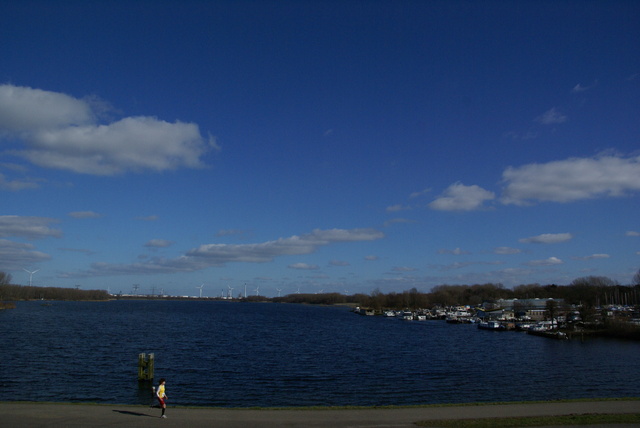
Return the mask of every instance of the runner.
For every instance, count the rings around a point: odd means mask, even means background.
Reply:
[[[166,396],[165,391],[165,379],[161,378],[159,382],[159,385],[157,390],[156,395],[160,404],[160,406],[162,409],[162,413],[161,418],[166,418],[165,412],[166,408],[166,401],[168,397]]]

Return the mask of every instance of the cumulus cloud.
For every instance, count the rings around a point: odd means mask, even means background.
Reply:
[[[429,207],[435,210],[448,211],[470,211],[480,209],[484,202],[495,199],[495,194],[476,185],[466,186],[460,182],[450,185],[442,194],[442,195],[430,203]]]
[[[567,117],[563,114],[555,107],[553,107],[534,120],[544,125],[560,124],[566,121]]]
[[[143,262],[124,265],[116,265],[105,263],[94,263],[89,271],[70,275],[74,276],[134,274],[151,274],[189,272],[216,266],[223,266],[228,263],[236,262],[255,263],[264,263],[272,261],[277,257],[289,255],[301,255],[314,253],[319,247],[340,243],[378,240],[384,237],[383,233],[373,229],[332,229],[324,230],[316,229],[310,233],[261,243],[245,244],[206,244],[190,250],[183,255],[173,259],[153,258]]]
[[[200,157],[210,148],[219,149],[212,135],[207,139],[203,138],[196,124],[179,122],[171,123],[147,116],[129,117],[107,124],[99,124],[92,108],[96,104],[60,93],[4,84],[0,86],[0,136],[12,137],[22,142],[25,147],[10,151],[14,155],[22,157],[39,166],[93,175],[111,175],[130,172],[174,170],[180,168],[196,168],[204,166]]]
[[[64,94],[26,87],[22,87],[5,84],[0,86],[0,131],[18,134],[25,132],[29,133],[35,130],[50,129],[55,129],[92,123],[96,119],[88,103]]]
[[[640,156],[632,157],[609,156],[590,158],[573,158],[541,164],[530,164],[515,168],[510,166],[503,173],[503,182],[507,184],[503,193],[502,202],[506,204],[527,205],[534,201],[549,201],[562,203],[599,197],[620,197],[636,191],[640,190]]]
[[[562,233],[552,234],[543,234],[531,237],[519,239],[519,242],[523,243],[546,244],[561,243],[572,239],[573,238],[572,234],[568,233]]]
[[[562,264],[564,263],[561,259],[554,257],[549,257],[549,258],[541,260],[533,260],[527,263],[525,263],[529,266],[550,266]]]
[[[57,221],[50,218],[26,216],[6,215],[0,217],[0,237],[18,237],[30,239],[39,239],[51,237],[62,237],[62,232],[58,229],[52,229],[49,225]]]

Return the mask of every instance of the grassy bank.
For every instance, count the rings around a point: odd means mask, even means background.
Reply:
[[[523,427],[561,426],[582,425],[609,424],[640,424],[640,413],[633,414],[593,414],[549,416],[509,418],[488,418],[468,420],[439,420],[421,421],[416,423],[417,426],[427,427],[456,428],[500,428]]]

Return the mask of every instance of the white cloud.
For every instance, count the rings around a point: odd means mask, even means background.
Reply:
[[[533,260],[527,263],[525,263],[529,266],[550,266],[562,264],[564,263],[561,259],[554,257],[549,257],[549,258],[541,260]]]
[[[30,266],[51,259],[49,255],[35,250],[33,245],[25,243],[19,243],[3,239],[0,239],[0,270],[7,271],[21,270],[26,266]]]
[[[566,121],[567,117],[563,114],[555,107],[553,107],[534,120],[544,125],[558,124]]]
[[[346,261],[335,260],[331,260],[329,263],[330,266],[341,267],[350,266],[350,263]]]
[[[466,186],[460,182],[450,185],[442,194],[442,195],[430,203],[429,207],[435,210],[448,211],[470,211],[480,209],[484,202],[495,198],[495,194],[476,185]]]
[[[375,255],[369,255],[364,257],[364,259],[367,261],[375,261],[379,260],[379,257]]]
[[[572,259],[577,260],[584,260],[603,259],[608,258],[611,256],[607,254],[592,254],[592,255],[580,257],[572,257]]]
[[[6,215],[0,217],[0,237],[20,237],[30,239],[40,239],[50,237],[62,237],[62,232],[58,229],[52,229],[48,225],[57,221],[50,218],[38,217]]]
[[[640,156],[627,158],[616,156],[603,156],[594,158],[572,158],[560,161],[555,161],[544,164],[530,164],[515,168],[510,166],[503,173],[503,180],[506,184],[503,194],[502,202],[506,204],[526,205],[534,201],[568,202],[599,197],[619,197],[631,192],[640,190]]]
[[[597,79],[596,81],[595,81],[591,84],[587,86],[584,86],[580,83],[576,84],[572,89],[571,93],[581,93],[589,90],[595,87],[598,83]]]
[[[258,262],[267,262],[278,256],[308,254],[314,252],[318,247],[340,242],[350,242],[376,240],[382,238],[384,234],[373,229],[354,229],[350,230],[338,229],[331,229],[327,230],[315,230],[309,234],[280,239],[257,244],[242,244],[238,245],[220,244],[213,244],[203,245],[188,252],[186,256],[211,260],[213,266],[231,261]]]
[[[7,180],[4,175],[0,173],[0,190],[17,191],[28,189],[34,189],[39,187],[38,183],[33,180],[28,179],[26,180]]]
[[[64,94],[25,87],[21,87],[5,84],[0,86],[0,131],[14,133],[31,132],[42,129],[55,129],[88,124],[94,122],[94,116],[89,105],[83,101]]]
[[[527,238],[519,239],[519,242],[524,243],[548,244],[559,243],[567,241],[573,238],[572,234],[568,233],[559,233],[555,234],[543,234]]]
[[[412,272],[417,270],[416,268],[404,266],[396,266],[398,267],[393,267],[392,270],[394,272]]]
[[[170,246],[174,243],[172,241],[161,239],[153,239],[149,241],[143,246],[147,247],[152,248],[165,248]]]
[[[414,192],[409,195],[409,198],[413,199],[424,195],[432,191],[431,190],[430,188],[426,188],[421,191]]]
[[[577,93],[583,92],[589,89],[588,87],[584,87],[579,83],[573,87],[572,92]]]
[[[61,129],[39,131],[31,135],[28,140],[30,148],[16,153],[39,166],[95,175],[112,175],[130,171],[151,170],[155,171],[174,170],[181,167],[197,168],[203,166],[199,158],[206,150],[197,125],[178,122],[172,124],[149,117],[130,117],[108,125],[73,127]]]
[[[624,234],[627,236],[631,237],[635,237],[640,236],[640,232],[634,231],[628,231]]]
[[[0,136],[11,136],[23,142],[26,148],[9,151],[14,155],[22,157],[39,166],[93,175],[111,175],[129,172],[174,170],[180,168],[196,168],[204,166],[200,158],[209,148],[219,149],[212,135],[206,140],[202,137],[196,124],[177,121],[173,124],[153,117],[126,117],[110,124],[98,124],[92,109],[94,104],[59,93],[9,85],[0,85]]]
[[[430,265],[429,268],[436,269],[442,271],[447,271],[461,269],[465,268],[469,266],[478,265],[500,265],[505,262],[499,261],[467,261],[465,262],[457,262],[447,265]]]
[[[509,247],[496,247],[493,252],[496,254],[503,255],[509,255],[518,254],[522,252],[520,249],[513,248]]]
[[[292,264],[287,266],[292,269],[305,270],[315,270],[319,269],[319,265],[303,263],[299,263]]]
[[[89,271],[73,274],[66,274],[70,276],[84,276],[97,275],[101,276],[125,274],[161,274],[181,272],[189,272],[234,262],[257,263],[269,262],[280,256],[309,254],[315,252],[319,247],[339,243],[379,240],[384,237],[384,233],[371,229],[337,229],[321,230],[317,229],[310,233],[261,243],[247,244],[205,244],[191,250],[185,254],[174,259],[152,258],[144,262],[125,265],[116,265],[105,263],[94,263]]]
[[[452,250],[446,249],[442,249],[438,250],[438,254],[442,254],[461,255],[466,255],[471,254],[470,252],[463,250],[460,249],[460,248],[456,248]]]

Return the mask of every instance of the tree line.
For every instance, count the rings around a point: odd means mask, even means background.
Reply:
[[[440,306],[468,305],[474,307],[486,302],[491,302],[503,299],[564,299],[566,304],[592,308],[609,305],[632,306],[640,304],[640,274],[636,285],[623,286],[606,277],[589,276],[575,279],[571,284],[562,286],[553,284],[549,285],[532,284],[520,285],[510,289],[498,283],[492,283],[469,285],[438,285],[429,292],[421,292],[414,288],[409,291],[384,293],[377,288],[370,294],[343,295],[338,293],[310,294],[292,294],[272,299],[262,298],[264,300],[287,303],[329,304],[352,304],[372,308],[376,310],[389,309],[410,309],[429,308]]]
[[[27,286],[7,284],[0,283],[0,302],[5,301],[40,300],[107,300],[111,298],[105,290],[83,290],[72,288],[48,287]]]
[[[568,285],[548,285],[532,284],[518,285],[511,289],[499,283],[491,283],[468,285],[438,285],[429,292],[421,292],[414,288],[409,291],[384,293],[377,289],[369,294],[344,295],[339,293],[291,294],[281,297],[268,298],[261,296],[248,296],[247,301],[266,301],[286,303],[300,303],[329,305],[348,304],[368,307],[378,310],[385,309],[414,309],[462,305],[477,306],[483,303],[504,299],[526,299],[543,298],[564,299],[566,304],[593,308],[608,305],[634,306],[640,304],[640,270],[633,278],[635,285],[623,286],[607,277],[593,276],[577,278]],[[12,276],[0,271],[0,301],[27,300],[110,300],[109,294],[103,290],[83,290],[71,288],[24,286],[10,284]]]

